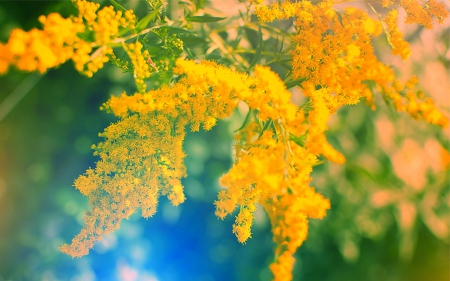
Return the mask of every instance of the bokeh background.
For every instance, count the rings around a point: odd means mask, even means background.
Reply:
[[[186,161],[189,176],[184,181],[188,201],[176,208],[162,197],[156,216],[146,221],[136,214],[122,224],[121,229],[98,243],[88,256],[76,260],[59,252],[58,247],[71,239],[82,228],[84,212],[88,209],[87,200],[72,185],[75,178],[96,162],[89,147],[100,140],[98,133],[117,119],[98,109],[111,95],[134,91],[132,77],[111,66],[106,67],[90,79],[80,76],[69,63],[42,75],[21,73],[12,70],[0,80],[0,280],[84,280],[140,280],[155,281],[188,280],[211,281],[270,280],[271,276],[268,267],[274,257],[268,218],[261,209],[257,209],[252,238],[244,245],[239,244],[231,232],[232,216],[222,221],[214,216],[213,202],[220,187],[217,180],[231,165],[231,133],[242,123],[243,113],[237,112],[232,118],[219,123],[211,132],[189,133],[185,141]],[[314,171],[313,185],[332,201],[332,207],[324,221],[311,221],[309,237],[297,254],[293,280],[324,281],[355,280],[400,281],[450,281],[449,227],[450,223],[449,164],[449,129],[442,130],[394,112],[380,100],[378,110],[372,111],[362,104],[343,109],[330,123],[329,141],[348,157],[345,165],[323,164]],[[397,67],[399,77],[406,79],[413,74],[418,75],[423,90],[431,95],[448,115],[450,106],[449,47],[449,20],[429,32],[415,26],[401,26],[412,44],[413,57],[406,62],[391,56],[386,42],[382,38],[376,41],[380,57]],[[66,16],[75,11],[70,1],[0,1],[0,40],[5,43],[12,28],[18,27],[27,30],[38,25],[37,16],[56,11]],[[128,1],[129,6],[139,5],[138,1]]]

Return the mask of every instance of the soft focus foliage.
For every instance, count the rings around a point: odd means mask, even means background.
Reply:
[[[257,257],[259,244],[250,245],[259,228],[268,231],[264,222],[269,221],[276,258],[262,262],[262,266],[270,264],[271,278],[264,269],[259,273],[224,273],[223,278],[249,280],[257,279],[292,280],[302,267],[302,250],[295,254],[308,235],[309,218],[324,218],[331,203],[318,190],[332,201],[328,216],[313,230],[311,252],[324,253],[323,240],[336,246],[347,263],[370,263],[371,259],[358,258],[367,241],[385,241],[393,233],[398,233],[398,261],[412,263],[418,237],[425,226],[438,243],[448,243],[448,173],[449,165],[448,138],[439,127],[448,127],[448,105],[437,106],[431,97],[423,93],[417,76],[401,77],[377,51],[389,48],[404,61],[411,56],[413,50],[402,34],[399,14],[404,13],[405,23],[416,23],[431,30],[435,21],[444,25],[449,12],[443,3],[432,1],[424,3],[415,0],[395,1],[364,1],[355,6],[336,1],[275,3],[267,6],[257,1],[241,2],[239,15],[222,15],[201,1],[179,2],[146,1],[133,9],[123,8],[133,3],[111,1],[111,5],[79,0],[73,2],[75,8],[64,16],[62,11],[38,17],[42,28],[13,29],[4,44],[0,43],[0,74],[17,75],[15,70],[44,73],[71,59],[78,72],[100,82],[103,67],[110,73],[124,72],[108,79],[116,85],[112,96],[100,108],[118,117],[98,135],[103,140],[94,145],[95,164],[75,180],[75,188],[88,197],[89,209],[83,217],[84,225],[70,245],[63,244],[61,251],[74,257],[86,256],[95,245],[106,245],[113,234],[137,211],[146,219],[162,209],[166,221],[176,221],[181,213],[191,220],[198,215],[187,210],[173,211],[160,197],[165,196],[174,207],[189,199],[214,201],[208,194],[218,192],[214,205],[216,217],[224,219],[231,214],[236,214],[232,232]],[[204,156],[203,160],[191,160],[221,150],[219,143],[228,146],[216,171],[207,165],[208,185],[212,185],[219,177],[220,188],[204,189],[195,177],[202,174],[200,167],[217,156]],[[218,260],[239,256],[229,245],[221,249],[205,241]],[[414,119],[426,121],[429,125],[404,119],[388,122],[386,108],[406,113]],[[328,277],[316,275],[318,280],[348,280],[337,266]],[[58,202],[74,216],[73,200],[66,196]],[[127,279],[127,262],[118,262],[118,279]],[[380,281],[407,275],[386,270]],[[76,143],[78,151],[87,151],[89,137]],[[168,273],[158,275],[165,280],[175,279]],[[154,278],[133,273],[134,279]],[[96,108],[105,100],[104,96],[94,102]],[[215,273],[212,277],[203,272],[206,280],[219,278]],[[192,131],[201,136],[189,142]],[[233,137],[231,160],[229,139],[231,133]],[[227,120],[231,129],[227,130],[221,120]],[[368,280],[378,280],[371,272]],[[185,229],[199,227],[188,223]],[[136,89],[129,89],[132,79]],[[220,229],[214,221],[212,229]],[[77,214],[85,207],[76,207]],[[175,273],[186,269],[174,268]],[[64,119],[64,112],[56,117]]]

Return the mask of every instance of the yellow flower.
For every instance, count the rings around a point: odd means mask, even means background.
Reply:
[[[22,71],[38,71],[42,73],[65,62],[71,58],[75,64],[75,68],[80,72],[90,77],[108,61],[107,55],[112,54],[112,49],[108,44],[113,40],[118,37],[119,27],[130,28],[134,27],[136,19],[132,11],[127,11],[124,16],[121,11],[117,12],[110,6],[104,8],[98,11],[99,4],[94,3],[83,0],[77,0],[75,3],[78,9],[78,15],[66,19],[57,13],[52,13],[47,16],[40,16],[39,21],[43,26],[42,30],[34,29],[27,32],[17,29],[13,30],[7,43],[1,47],[5,51],[0,53],[0,73],[6,72],[11,65]],[[92,43],[85,41],[77,35],[93,29],[96,42]]]
[[[420,2],[416,0],[401,0],[400,5],[405,9],[407,16],[405,20],[406,23],[417,23],[424,26],[427,29],[431,29],[433,26],[433,16],[437,18],[438,22],[442,24],[444,20],[449,16],[449,12],[443,3],[439,3],[435,0],[431,0],[426,2],[424,6],[420,5]]]
[[[387,31],[387,35],[390,43],[392,47],[392,53],[395,55],[400,54],[403,60],[405,60],[409,57],[411,53],[409,48],[409,44],[402,38],[402,34],[398,29],[397,22],[398,14],[397,10],[391,10],[386,17],[385,20]]]
[[[144,79],[149,78],[151,74],[150,70],[152,70],[146,60],[150,57],[147,50],[142,51],[143,45],[139,42],[127,44],[123,43],[123,47],[127,53],[130,58],[133,65],[133,76],[135,80],[137,87],[138,92],[144,93],[146,89],[146,85]]]

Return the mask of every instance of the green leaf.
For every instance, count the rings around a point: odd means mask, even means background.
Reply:
[[[309,101],[299,106],[298,110],[302,110],[303,109],[308,111],[309,110],[313,108],[313,103],[310,99]]]
[[[94,32],[92,31],[86,30],[85,32],[81,32],[77,33],[77,37],[78,37],[83,40],[87,42],[93,42],[95,41]]]
[[[147,46],[147,50],[148,50],[150,56],[153,57],[157,56],[164,52],[164,49],[162,47],[158,46]]]
[[[225,17],[216,17],[205,15],[203,16],[195,16],[185,17],[186,21],[193,22],[199,22],[203,23],[208,22],[215,22],[220,21],[226,19]]]
[[[304,146],[306,139],[306,135],[304,135],[297,137],[291,134],[290,135],[289,141],[290,140],[302,147]]]
[[[261,27],[259,27],[258,32],[258,37],[255,54],[253,57],[251,63],[250,61],[249,69],[251,69],[259,60],[261,56],[262,51],[264,46],[264,42],[263,41]]]
[[[188,34],[193,35],[195,36],[196,34],[188,30],[182,28],[169,26],[163,26],[157,29],[162,31],[166,30],[171,34],[177,34],[175,35],[182,34]]]
[[[337,15],[339,21],[342,27],[344,27],[343,20],[341,13],[337,11],[335,11]]]
[[[299,78],[299,79],[291,81],[285,82],[286,88],[288,89],[292,88],[296,86],[302,87],[301,84],[302,82],[306,80],[306,78]]]
[[[258,139],[260,138],[267,129],[272,128],[275,134],[276,134],[276,132],[273,121],[272,119],[269,119],[269,121],[266,121],[263,128],[262,128],[261,132],[258,137]]]
[[[159,11],[159,9],[156,9],[147,15],[138,22],[135,28],[135,32],[138,33],[145,29],[152,20],[158,15]]]
[[[173,76],[173,72],[172,70],[168,70],[166,71],[161,71],[157,74],[159,74],[159,79],[160,83],[164,84],[165,85],[169,84],[170,80]]]
[[[258,32],[251,28],[244,26],[243,28],[246,35],[247,39],[250,43],[253,49],[255,49],[257,48],[258,40]]]
[[[234,131],[235,132],[237,132],[241,130],[248,124],[251,119],[252,115],[252,109],[250,108],[241,127]]]
[[[206,0],[197,0],[195,1],[196,11],[198,11],[199,9],[203,9],[205,4]]]
[[[128,28],[123,28],[119,30],[118,36],[120,37],[124,35],[130,31],[130,29]]]
[[[110,0],[110,1],[115,8],[124,12],[127,11],[124,7],[114,0]]]
[[[180,35],[179,37],[183,42],[184,45],[189,48],[193,48],[199,45],[205,45],[209,43],[203,38],[196,36],[192,36]]]
[[[312,167],[318,166],[324,164],[325,162],[321,160],[322,161],[315,162],[317,163],[312,164]]]
[[[186,54],[189,59],[194,59],[196,58],[196,54],[191,50],[188,48],[184,48],[184,50]]]

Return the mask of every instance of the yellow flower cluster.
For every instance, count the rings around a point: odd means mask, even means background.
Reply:
[[[179,59],[176,63],[175,73],[181,76],[180,80],[172,86],[128,96],[113,97],[102,107],[122,119],[111,125],[101,135],[106,140],[93,147],[100,159],[94,169],[90,169],[75,181],[76,188],[88,198],[93,210],[86,215],[86,225],[73,240],[71,245],[64,245],[60,250],[75,257],[87,254],[94,242],[118,228],[121,221],[140,208],[144,217],[154,215],[160,195],[167,196],[176,206],[185,200],[180,179],[185,176],[182,146],[185,125],[190,124],[192,131],[198,131],[201,125],[205,130],[211,129],[218,119],[222,119],[232,114],[240,100],[245,102],[258,117],[249,122],[236,134],[235,154],[236,160],[229,172],[219,180],[225,189],[220,192],[215,203],[217,216],[223,218],[240,208],[232,229],[238,240],[243,243],[251,236],[251,228],[256,204],[261,204],[269,214],[276,244],[276,260],[273,264],[274,274],[280,278],[290,278],[293,264],[293,254],[306,238],[309,218],[322,218],[329,207],[329,201],[315,191],[309,184],[313,165],[318,163],[317,155],[323,153],[323,149],[314,151],[309,143],[326,144],[323,134],[326,129],[325,123],[329,113],[327,108],[318,110],[308,116],[289,100],[291,95],[279,77],[266,67],[257,66],[253,76],[236,72],[212,62],[205,61],[199,64],[192,61]],[[292,138],[306,136],[306,145],[302,146]],[[318,124],[322,127],[318,130],[312,128]]]
[[[198,65],[192,61],[178,59],[176,63],[175,73],[179,75],[185,75],[178,82],[170,87],[166,86],[160,89],[150,91],[144,94],[137,93],[132,96],[123,95],[119,98],[113,97],[104,106],[105,109],[111,111],[116,115],[120,117],[125,117],[131,113],[147,114],[149,112],[158,111],[174,120],[185,120],[185,122],[190,123],[192,131],[199,131],[201,124],[204,130],[210,130],[215,124],[217,119],[222,119],[231,115],[237,105],[236,92],[246,92],[250,93],[248,89],[249,85],[244,79],[246,75],[241,73],[235,72],[211,62],[205,61]]]
[[[184,123],[176,122],[157,112],[152,112],[147,114],[133,114],[108,127],[101,135],[105,140],[94,147],[95,155],[101,156],[96,165],[95,169],[89,169],[75,181],[75,186],[80,192],[88,197],[91,211],[86,213],[84,229],[72,240],[71,246],[66,244],[61,247],[61,251],[74,257],[78,257],[88,254],[89,249],[93,247],[94,243],[119,228],[121,221],[130,217],[137,209],[141,209],[143,217],[149,217],[155,214],[159,196],[166,195],[174,206],[182,203],[185,199],[180,179],[185,175],[185,169],[182,162],[185,155],[181,146],[184,136]]]
[[[334,10],[330,1],[322,1],[317,6],[308,1],[294,3],[286,2],[280,4],[273,4],[268,8],[264,6],[256,8],[256,14],[261,21],[270,21],[276,19],[283,19],[296,16],[295,23],[297,33],[293,39],[295,46],[291,53],[294,78],[303,78],[307,79],[302,84],[306,96],[312,96],[315,92],[317,84],[329,90],[330,95],[324,97],[328,107],[332,113],[344,105],[354,104],[358,103],[360,98],[365,96],[367,87],[365,81],[370,80],[383,84],[393,79],[393,73],[390,68],[379,62],[373,52],[373,48],[370,41],[372,36],[378,36],[382,30],[381,24],[371,18],[363,11],[353,8],[346,8],[343,15]]]
[[[136,21],[136,17],[132,10],[128,10],[124,13],[121,11],[115,11],[112,6],[107,6],[98,12],[96,21],[89,19],[85,18],[89,27],[94,31],[95,35],[96,43],[99,45],[104,45],[108,44],[111,40],[117,38],[121,27],[131,29],[135,28]],[[87,3],[89,2],[81,2],[78,6],[82,3]],[[88,3],[91,5],[93,3]]]
[[[179,61],[177,72],[186,76],[172,87],[166,87],[143,94],[137,93],[132,96],[113,97],[103,107],[122,119],[118,122],[111,125],[100,135],[106,140],[93,147],[96,155],[101,156],[94,169],[88,169],[85,175],[80,176],[75,182],[75,186],[83,194],[88,196],[92,211],[86,214],[86,224],[82,230],[72,241],[71,245],[64,244],[60,250],[74,257],[86,255],[95,242],[119,227],[121,221],[132,215],[137,209],[141,209],[143,218],[151,216],[156,212],[159,195],[167,196],[175,207],[185,200],[181,178],[185,176],[186,171],[183,161],[185,155],[181,147],[185,134],[185,126],[191,121],[192,130],[198,130],[202,122],[204,129],[210,129],[215,123],[216,118],[223,118],[230,115],[237,105],[237,101],[231,98],[235,95],[233,89],[234,85],[227,83],[229,91],[225,91],[221,85],[232,71],[210,64],[197,66],[191,62]],[[210,70],[217,69],[223,79],[217,79]],[[199,79],[197,72],[204,72],[206,77]]]
[[[425,2],[422,6],[419,1],[415,0],[400,0],[400,4],[405,10],[407,14],[405,21],[407,23],[417,23],[423,26],[427,29],[431,29],[433,26],[433,17],[437,17],[436,18],[441,25],[444,20],[448,17],[449,13],[444,4],[440,3],[435,0],[429,0]]]
[[[313,106],[313,110],[309,112],[308,119],[310,124],[305,145],[308,149],[308,150],[317,155],[322,155],[328,159],[336,163],[341,164],[345,163],[345,158],[342,154],[337,151],[326,141],[324,133],[327,129],[327,122],[330,116],[330,112],[325,101],[325,97],[330,96],[326,88],[322,88],[324,89],[317,90],[312,97]]]
[[[413,118],[417,120],[422,119],[429,123],[443,127],[449,126],[449,121],[446,116],[436,109],[434,102],[431,98],[424,98],[424,95],[420,92],[414,92],[415,86],[418,82],[418,78],[414,76],[403,85],[397,79],[392,86],[386,86],[382,88],[382,92],[385,99],[392,104],[395,109],[400,112],[406,112]]]
[[[48,69],[59,65],[70,59],[74,62],[76,70],[90,77],[108,61],[108,54],[112,54],[112,49],[108,44],[119,36],[119,28],[127,28],[131,30],[135,27],[136,19],[131,9],[125,12],[119,11],[115,12],[112,6],[105,7],[98,11],[99,4],[82,0],[77,0],[75,3],[79,11],[78,15],[66,19],[61,17],[58,13],[52,13],[47,16],[41,16],[39,20],[43,26],[41,30],[35,28],[27,32],[19,29],[13,30],[7,44],[0,44],[0,74],[6,73],[9,67],[14,66],[21,71],[38,71],[42,73]],[[91,32],[93,43],[88,37]]]
[[[294,261],[293,255],[306,238],[308,230],[308,218],[323,218],[326,210],[330,207],[329,201],[316,192],[312,187],[308,186],[313,165],[318,161],[315,155],[305,148],[285,139],[283,132],[276,135],[272,130],[267,130],[262,133],[258,123],[250,123],[235,136],[236,142],[235,148],[236,160],[229,172],[220,178],[220,184],[228,189],[219,192],[218,199],[215,203],[217,216],[223,218],[239,207],[239,211],[232,229],[239,242],[244,242],[251,237],[251,229],[254,211],[257,203],[262,205],[269,217],[272,227],[273,239],[276,244],[275,255],[275,260],[271,267],[276,280],[291,280]],[[281,126],[275,126],[282,130]]]
[[[294,260],[291,255],[306,237],[308,217],[322,217],[329,206],[319,194],[306,192],[309,172],[305,172],[302,177],[296,177],[302,196],[290,198],[292,188],[279,174],[290,176],[290,167],[299,167],[299,171],[309,171],[316,161],[315,156],[321,155],[334,162],[341,163],[345,162],[344,156],[333,148],[326,140],[324,133],[327,129],[327,122],[330,116],[343,106],[358,103],[363,96],[369,104],[373,102],[372,91],[377,90],[400,111],[408,112],[415,119],[421,118],[426,121],[443,127],[448,125],[448,119],[436,109],[431,99],[424,99],[413,92],[417,77],[408,81],[406,89],[397,87],[394,73],[389,67],[378,61],[371,44],[371,38],[379,35],[384,29],[395,54],[405,59],[410,55],[409,46],[398,29],[396,10],[390,11],[384,20],[374,20],[364,11],[354,8],[347,8],[341,13],[332,8],[333,1],[324,0],[316,5],[308,1],[275,3],[268,6],[262,5],[256,7],[255,12],[261,22],[268,22],[295,17],[294,23],[297,32],[293,39],[294,47],[292,51],[292,71],[295,79],[302,78],[303,93],[310,98],[312,109],[304,116],[299,118],[298,124],[309,124],[294,135],[305,137],[303,146],[289,146],[288,150],[274,148],[283,143],[282,130],[291,131],[289,124],[278,127],[274,123],[273,130],[258,136],[258,130],[253,131],[253,137],[242,138],[247,145],[238,142],[236,164],[220,181],[229,189],[220,193],[216,214],[221,217],[233,210],[239,204],[241,208],[233,229],[240,241],[247,239],[250,235],[251,218],[249,214],[254,208],[257,198],[264,198],[271,186],[267,178],[276,186],[285,186],[287,195],[280,197],[270,204],[265,199],[259,202],[264,206],[271,219],[277,258],[271,269],[277,281],[288,281],[292,279],[291,273]],[[436,15],[440,21],[447,16],[441,4],[432,1],[426,8],[429,16]],[[405,0],[400,3],[408,12],[407,22],[416,21],[414,7],[421,7],[416,0]],[[287,156],[281,151],[290,151],[293,159],[303,159],[301,163],[292,164]],[[296,235],[282,231],[294,227]],[[279,163],[272,166],[276,159],[284,159],[285,164]],[[318,211],[316,215],[309,213],[312,209]],[[296,213],[294,220],[288,217]],[[278,120],[273,115],[270,120]],[[290,203],[283,205],[284,199]],[[306,117],[307,122],[299,121]],[[287,241],[298,241],[291,244]],[[277,92],[284,92],[281,88]],[[244,185],[247,189],[241,190]]]
[[[308,218],[323,218],[326,210],[330,207],[329,201],[315,191],[309,184],[312,166],[318,163],[317,157],[322,151],[311,151],[307,145],[301,146],[290,138],[307,135],[314,130],[316,123],[326,122],[327,116],[325,111],[318,112],[306,118],[304,112],[300,110],[290,100],[291,96],[278,76],[265,67],[257,66],[254,73],[254,77],[249,77],[250,81],[251,96],[246,92],[238,92],[238,98],[247,103],[250,109],[258,115],[258,121],[250,122],[235,135],[235,162],[229,172],[220,178],[220,184],[227,188],[219,192],[218,199],[215,203],[217,216],[223,218],[239,207],[239,212],[233,226],[233,231],[240,242],[244,243],[251,235],[251,228],[253,220],[253,213],[257,204],[261,204],[269,216],[276,245],[275,254],[275,262],[270,266],[277,280],[290,280],[294,260],[293,255],[306,238],[308,227]],[[321,130],[316,132],[316,137],[313,141],[320,146],[327,144],[324,134],[326,127],[323,123]],[[322,137],[317,136],[322,133]]]
[[[75,68],[80,72],[90,77],[96,72],[103,67],[103,64],[109,60],[108,56],[114,52],[108,44],[118,37],[121,29],[133,30],[136,23],[136,17],[131,9],[124,12],[114,10],[113,6],[107,6],[98,11],[100,5],[95,3],[84,0],[76,0],[75,4],[79,10],[78,17],[73,20],[79,22],[86,27],[83,34],[92,34],[94,43],[83,40],[79,40],[77,45],[74,45],[75,53],[72,59],[75,64]]]
[[[74,54],[74,46],[81,40],[77,37],[77,33],[84,31],[84,24],[70,19],[65,19],[55,12],[46,17],[42,16],[38,19],[43,25],[43,30],[33,29],[27,32],[19,29],[14,29],[11,34],[7,44],[5,45],[0,43],[0,74],[6,73],[10,65],[14,65],[17,69],[25,71],[38,71],[42,73],[48,69],[59,65],[70,59]]]
[[[124,49],[127,53],[130,58],[134,68],[133,76],[137,87],[138,92],[144,93],[146,89],[146,85],[143,79],[150,77],[151,73],[151,69],[147,61],[150,57],[147,49],[142,52],[143,45],[139,42],[134,43],[136,44],[132,43],[128,44],[122,43]]]
[[[306,80],[302,83],[303,93],[314,101],[319,100],[314,97],[318,92],[317,88],[325,89],[326,95],[320,95],[331,113],[335,113],[340,107],[358,103],[363,96],[370,105],[373,101],[372,92],[368,85],[368,81],[377,86],[384,96],[397,99],[400,94],[392,85],[396,79],[392,70],[377,59],[371,44],[371,38],[380,34],[383,30],[383,26],[394,54],[399,55],[404,59],[408,58],[410,54],[409,45],[402,37],[401,33],[398,29],[397,19],[398,15],[397,10],[391,10],[384,20],[374,20],[364,11],[354,8],[346,8],[342,15],[332,8],[332,1],[323,1],[315,5],[308,1],[291,3],[287,2],[280,4],[275,3],[268,6],[256,6],[255,13],[261,22],[267,22],[295,17],[295,25],[297,32],[293,39],[295,46],[291,52],[292,58],[292,69],[294,78],[302,78]],[[429,99],[428,102],[422,103],[420,113],[413,114],[416,119],[420,117],[428,122],[442,126],[448,124],[446,117],[436,109]],[[449,15],[442,4],[432,1],[426,8],[429,16],[434,15],[441,21]],[[405,0],[400,3],[407,11],[409,18],[418,13],[423,7],[419,5],[417,0]],[[414,101],[412,109],[404,109],[400,106],[396,107],[399,111],[406,111],[410,113],[414,111]],[[339,163],[343,158],[330,151]]]
[[[386,28],[386,34],[389,41],[392,47],[392,53],[395,55],[400,55],[404,61],[410,56],[411,52],[409,48],[409,43],[404,40],[402,36],[404,35],[399,31],[397,22],[398,22],[398,10],[391,10],[387,15],[384,21]]]

